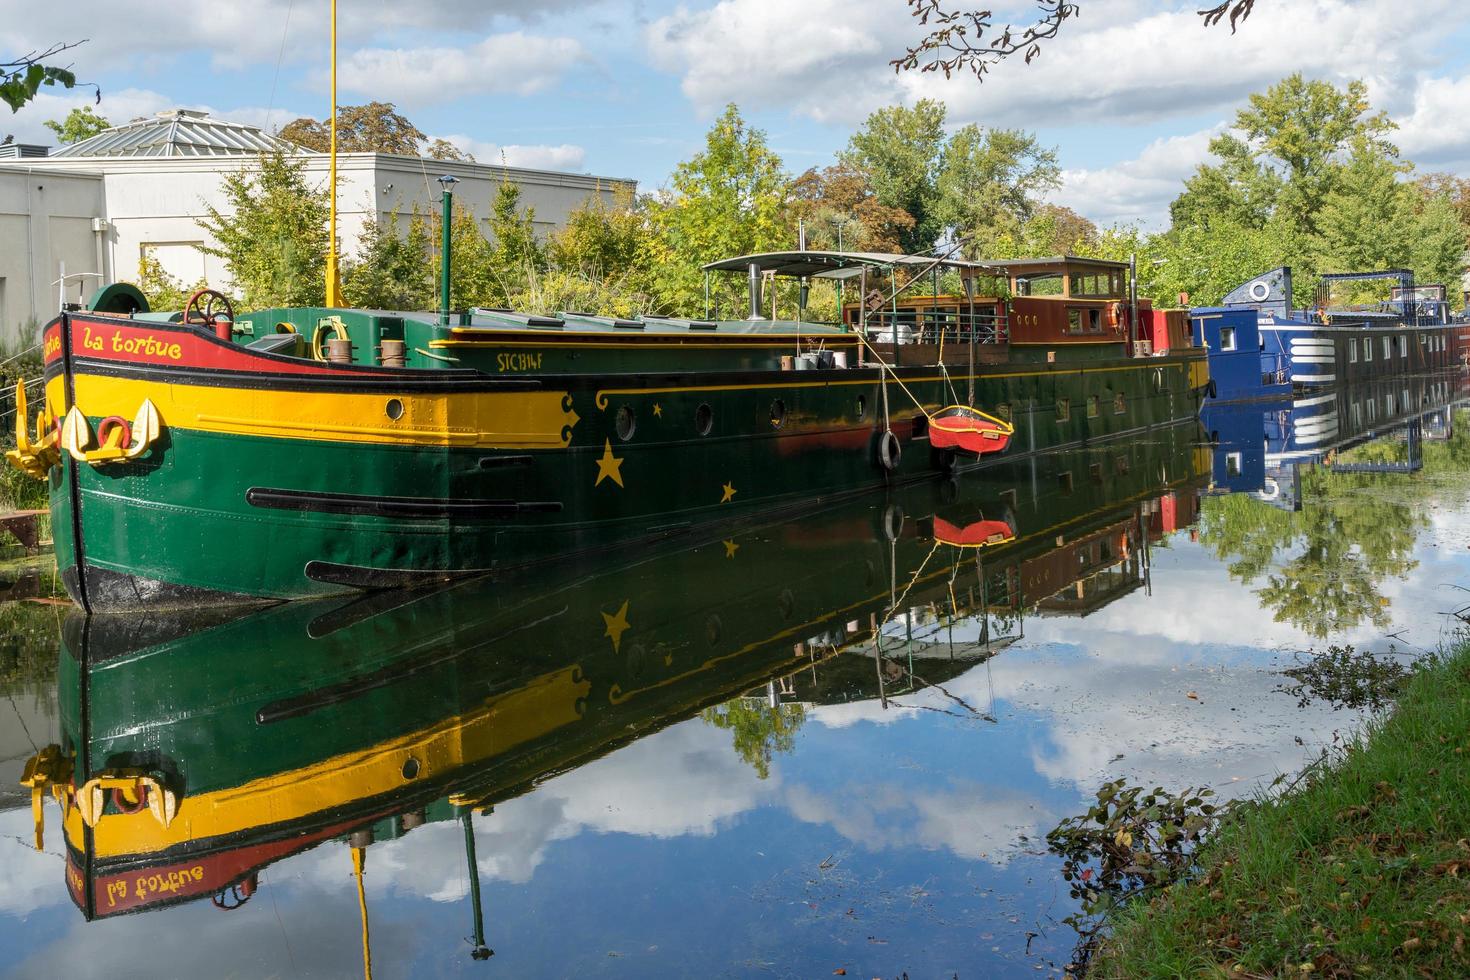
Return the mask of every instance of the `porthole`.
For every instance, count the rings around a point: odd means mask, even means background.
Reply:
[[[777,399],[771,403],[770,412],[770,422],[773,428],[779,429],[783,426],[786,418],[786,407],[782,399]]]
[[[789,620],[794,612],[795,597],[793,592],[789,589],[785,589],[777,596],[777,608],[780,615],[783,620]]]
[[[391,398],[386,404],[385,410],[388,418],[393,421],[397,421],[401,419],[404,413],[404,406],[401,400],[396,398]]]
[[[866,397],[863,395],[858,395],[856,410],[858,420],[864,420],[866,413]]]
[[[695,416],[696,433],[701,436],[706,436],[712,431],[713,419],[713,415],[712,408],[707,404],[703,403],[698,406]]]
[[[404,780],[411,780],[417,777],[420,771],[420,763],[415,757],[409,757],[404,763],[402,769],[402,776]]]
[[[706,638],[709,645],[714,646],[719,642],[722,632],[722,619],[716,614],[711,614],[707,619],[705,625]]]
[[[620,440],[626,442],[632,438],[636,430],[636,420],[632,408],[625,405],[618,409],[615,420],[615,430]]]

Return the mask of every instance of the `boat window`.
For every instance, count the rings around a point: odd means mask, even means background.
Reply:
[[[1092,395],[1088,397],[1087,410],[1087,418],[1097,418],[1100,414],[1100,397],[1097,395]]]
[[[769,416],[770,422],[773,428],[778,429],[783,426],[786,416],[786,407],[783,400],[777,399],[771,403]]]
[[[1115,457],[1115,472],[1121,475],[1129,472],[1131,465],[1129,458],[1125,455],[1119,455]]]
[[[1237,477],[1241,474],[1243,457],[1242,452],[1230,452],[1225,455],[1226,472],[1228,477]]]
[[[1392,338],[1389,336],[1382,336],[1383,348],[1383,355],[1386,360],[1392,357]]]
[[[1083,333],[1082,309],[1070,308],[1068,311],[1068,334],[1079,334]]]
[[[1406,335],[1399,335],[1399,357],[1408,357],[1408,344]]]
[[[863,395],[859,395],[857,401],[857,419],[861,420],[865,418],[866,410],[866,397]]]
[[[1127,398],[1125,392],[1119,391],[1114,395],[1114,414],[1124,414],[1127,409]]]
[[[1088,311],[1089,325],[1089,331],[1093,333],[1102,333],[1102,321],[1100,309],[1091,309]]]
[[[706,403],[702,403],[697,408],[695,417],[696,429],[699,436],[706,436],[712,431],[713,415],[711,406]]]
[[[632,438],[636,430],[636,421],[632,408],[626,405],[620,407],[616,413],[615,424],[616,432],[621,441],[627,441]]]
[[[1223,351],[1233,351],[1237,349],[1237,345],[1235,328],[1231,327],[1221,327],[1220,332],[1220,349]]]
[[[1056,400],[1056,421],[1063,422],[1070,420],[1070,400],[1065,398]]]
[[[1016,282],[1016,291],[1019,296],[1058,296],[1063,294],[1063,277],[1057,273],[1027,277],[1017,277]]]
[[[1078,297],[1101,298],[1114,298],[1121,295],[1118,273],[1100,273],[1085,275],[1075,274],[1071,276],[1071,295]]]
[[[1059,487],[1064,494],[1071,494],[1073,490],[1073,473],[1069,470],[1058,474]]]
[[[1373,353],[1372,338],[1363,338],[1363,360],[1370,363],[1373,359]]]
[[[1350,342],[1348,345],[1348,359],[1350,363],[1356,363],[1358,360],[1358,348],[1356,344]]]
[[[1011,407],[1009,403],[1001,403],[996,406],[995,411],[996,416],[1008,422],[1011,421]]]
[[[1101,483],[1103,476],[1102,463],[1093,463],[1089,465],[1089,473],[1094,483]]]

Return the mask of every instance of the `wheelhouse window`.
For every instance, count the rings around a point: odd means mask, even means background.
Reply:
[[[1102,332],[1102,310],[1094,308],[1087,310],[1088,318],[1089,332],[1097,334]]]
[[[1114,394],[1114,414],[1124,414],[1127,410],[1127,397],[1124,392],[1120,391]]]
[[[1220,349],[1223,351],[1235,351],[1237,347],[1236,332],[1234,327],[1221,327],[1220,332]]]
[[[1087,406],[1087,418],[1097,418],[1100,414],[1100,397],[1097,395],[1092,395],[1088,397]]]
[[[1056,421],[1063,422],[1070,420],[1070,400],[1065,398],[1056,400]]]
[[[1075,308],[1069,308],[1068,313],[1068,333],[1075,335],[1084,333],[1083,318],[1083,310]]]
[[[1016,294],[1022,296],[1061,296],[1064,292],[1064,280],[1060,272],[1029,277],[1017,277],[1016,282]]]

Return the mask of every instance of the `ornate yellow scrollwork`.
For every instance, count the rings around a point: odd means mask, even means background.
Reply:
[[[89,422],[78,406],[73,405],[63,420],[59,441],[62,448],[77,461],[97,465],[130,461],[142,455],[157,439],[163,430],[157,409],[150,399],[145,399],[130,427],[120,419],[109,418],[99,426],[100,439],[94,436]],[[94,448],[93,442],[100,443]]]
[[[45,479],[50,468],[59,462],[58,435],[54,421],[44,409],[36,414],[35,421],[35,438],[32,439],[28,430],[30,422],[24,382],[20,381],[16,387],[16,448],[6,452],[6,461],[36,479]]]

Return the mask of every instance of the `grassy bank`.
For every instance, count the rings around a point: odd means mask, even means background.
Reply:
[[[1470,646],[1467,642],[1410,679],[1392,713],[1351,744],[1336,760],[1309,773],[1294,790],[1277,800],[1249,806],[1222,827],[1201,852],[1201,876],[1123,911],[1093,967],[1095,977],[1294,976],[1470,976]]]

